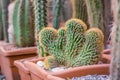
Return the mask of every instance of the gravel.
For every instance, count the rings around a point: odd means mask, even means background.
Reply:
[[[109,80],[109,76],[107,75],[99,75],[95,74],[97,75],[90,75],[79,77],[75,77],[70,80]]]

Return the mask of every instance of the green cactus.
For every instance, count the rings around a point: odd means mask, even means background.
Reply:
[[[73,61],[74,61],[72,65],[70,66],[78,66],[87,65],[91,65],[97,63],[101,57],[101,53],[103,49],[103,39],[104,41],[103,37],[104,38],[102,33],[99,29],[95,28],[88,30],[85,34],[85,36],[86,40],[84,45],[81,51],[76,57]]]
[[[8,37],[8,6],[10,2],[10,0],[0,0],[1,1],[2,11],[2,18],[3,26],[4,40],[7,42],[9,42]]]
[[[73,18],[81,19],[83,21],[87,24],[88,27],[89,25],[88,20],[87,7],[85,3],[85,0],[71,0],[71,1],[73,8]]]
[[[53,27],[56,29],[58,29],[60,25],[61,19],[61,11],[63,8],[64,0],[55,0],[54,4],[55,2],[55,5],[53,7]]]
[[[35,16],[35,26],[36,30],[35,28],[36,35],[36,39],[37,41],[38,53],[40,57],[42,55],[43,57],[45,53],[43,48],[44,47],[40,46],[39,40],[39,36],[38,38],[39,32],[40,32],[42,28],[47,27],[48,23],[47,22],[47,0],[34,0],[34,4]]]
[[[102,50],[103,50],[103,42],[104,38],[102,33],[99,29],[95,28],[91,29],[86,32],[87,27],[85,23],[78,19],[71,19],[67,21],[65,26],[67,27],[65,28],[59,29],[58,31],[52,28],[45,28],[42,30],[41,31],[39,35],[40,37],[39,42],[40,40],[41,45],[48,49],[49,53],[50,53],[55,57],[58,62],[59,63],[63,65],[75,67],[73,66],[79,66],[93,64],[98,63],[96,62],[100,59]],[[48,65],[51,63],[46,64]],[[48,60],[47,62],[49,62]]]
[[[34,17],[33,6],[31,0],[17,0],[15,5],[13,22],[14,28],[15,41],[17,46],[20,47],[33,46],[34,44],[34,39],[35,41],[34,36],[34,27],[35,29],[34,24]]]
[[[86,0],[87,8],[88,10],[89,8],[88,13],[89,16],[91,21],[89,22],[91,27],[97,27],[103,31],[104,31],[103,17],[103,4],[101,0],[90,0],[88,1]]]
[[[0,3],[0,40],[3,40],[3,31],[2,18],[2,13],[1,2]]]
[[[65,56],[61,55],[63,52],[65,48],[65,42],[66,44],[65,37],[65,32],[66,34],[65,28],[62,28],[57,32],[58,31],[52,28],[48,28],[50,27],[46,28],[42,30],[41,29],[40,35],[40,39],[39,40],[42,47],[43,45],[45,49],[46,47],[49,51],[49,53],[54,54],[55,58],[57,58],[57,60],[61,63],[63,63],[64,62],[63,57]],[[60,57],[57,57],[58,56]]]
[[[67,31],[66,35],[67,33],[66,40],[67,38],[66,42],[67,41],[65,52],[67,57],[66,56],[67,62],[71,62],[72,60],[70,59],[73,59],[75,55],[78,55],[78,53],[81,49],[85,41],[84,35],[83,35],[87,28],[86,24],[84,24],[81,20],[77,19],[70,19],[72,20],[68,20],[66,23],[67,30],[66,33]]]

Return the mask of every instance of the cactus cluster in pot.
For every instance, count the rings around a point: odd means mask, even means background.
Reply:
[[[16,0],[14,11],[13,21],[14,29],[15,42],[18,47],[22,47],[33,46],[34,44],[35,39],[34,38],[34,27],[35,29],[34,24],[34,14],[33,5],[31,0]]]
[[[47,65],[47,68],[51,68],[51,66],[49,65],[53,64],[53,61],[51,60],[55,60],[60,64],[69,67],[75,67],[79,66],[88,65],[96,64],[99,60],[101,58],[101,54],[103,49],[103,43],[104,37],[102,31],[97,28],[92,28],[88,30],[86,24],[82,21],[78,19],[71,19],[66,22],[65,27],[59,29],[58,31],[54,29],[49,27],[42,29],[40,33],[39,34],[39,41],[41,45],[42,46],[48,50],[49,52],[53,57],[51,58],[50,57],[45,59],[45,65]],[[53,59],[54,56],[55,59]],[[57,65],[56,63],[55,67]]]

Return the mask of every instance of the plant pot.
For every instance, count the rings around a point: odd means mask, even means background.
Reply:
[[[0,41],[0,47],[6,44],[5,43],[4,41]],[[0,61],[0,71],[1,69],[1,59]],[[0,52],[1,54],[1,50]]]
[[[88,75],[92,75],[96,74],[101,75],[109,75],[109,69],[110,65],[108,64],[103,64],[99,65],[95,65],[83,66],[74,68],[70,70],[68,70],[64,72],[57,74],[53,75],[49,75],[43,80],[66,80],[68,78],[79,77]]]
[[[18,69],[20,76],[21,80],[32,80],[30,74],[30,72],[27,67],[24,66],[24,62],[27,61],[34,60],[35,58],[35,61],[37,57],[38,59],[37,55],[36,57],[28,58],[14,61],[14,64]],[[42,58],[41,59],[42,61]]]
[[[71,69],[58,72],[48,72],[43,69],[36,64],[37,61],[42,61],[46,58],[39,58],[39,59],[28,61],[23,62],[23,65],[28,68],[29,72],[30,70],[30,75],[32,79],[30,80],[48,80],[46,79],[48,75],[53,75],[57,76],[62,77],[64,78],[65,74],[68,74],[70,72],[74,72],[75,69],[77,72],[77,68],[78,68],[82,69],[83,67],[82,68],[80,67],[73,68]],[[101,60],[104,60],[102,62],[106,63],[105,64],[101,64],[93,65],[96,66],[98,65],[98,68],[100,65],[100,69],[98,69],[100,74],[104,74],[108,73],[109,69],[108,71],[109,68],[108,67],[104,69],[107,69],[105,70],[99,70],[108,63],[109,65],[110,61],[110,56],[108,56],[105,54],[103,54],[103,56]],[[79,73],[82,74],[84,75],[84,73],[82,70],[83,73]],[[92,73],[91,71],[90,75]],[[70,76],[65,76],[68,77]],[[95,69],[96,71],[96,68]]]
[[[7,80],[20,80],[20,76],[19,76],[17,68],[15,67],[13,63],[14,63],[15,60],[17,60],[30,57],[37,56],[37,52],[36,54],[37,50],[37,48],[36,47],[32,47],[18,48],[16,47],[12,44],[7,44],[0,47],[1,54],[0,52],[1,65],[2,63],[1,68],[1,70],[6,79]]]

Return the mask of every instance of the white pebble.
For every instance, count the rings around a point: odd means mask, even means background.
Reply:
[[[44,67],[44,62],[42,61],[38,61],[36,64],[41,67]]]

